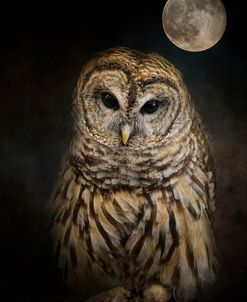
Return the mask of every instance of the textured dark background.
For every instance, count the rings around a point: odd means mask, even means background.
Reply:
[[[217,292],[218,300],[226,300],[237,301],[246,290],[247,272],[247,206],[246,202],[247,174],[246,150],[247,146],[247,121],[246,117],[247,85],[247,75],[246,48],[243,43],[246,38],[245,11],[241,4],[224,1],[228,16],[228,25],[222,40],[210,50],[199,53],[191,53],[180,50],[171,44],[163,33],[161,15],[165,1],[152,1],[146,4],[136,1],[117,1],[113,4],[91,1],[86,7],[69,4],[60,5],[55,9],[35,1],[35,7],[15,6],[5,8],[1,7],[0,30],[0,71],[1,75],[0,86],[0,214],[0,301],[7,301],[13,296],[18,297],[18,301],[46,301],[50,297],[61,297],[66,294],[60,286],[55,274],[47,245],[46,216],[45,207],[58,171],[60,160],[67,146],[72,124],[71,112],[71,96],[83,64],[94,52],[115,46],[126,46],[145,51],[155,51],[165,56],[181,70],[198,108],[212,133],[215,144],[215,154],[217,162],[218,190],[216,228],[218,248],[222,270]]]

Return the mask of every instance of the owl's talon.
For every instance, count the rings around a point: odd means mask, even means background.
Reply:
[[[95,296],[89,298],[86,302],[132,302],[134,300],[129,300],[130,296],[131,298],[131,293],[122,287],[117,287],[101,293]]]
[[[143,291],[143,298],[142,302],[167,302],[171,301],[172,297],[172,293],[170,289],[164,287],[164,286],[155,284],[153,285],[152,285]]]

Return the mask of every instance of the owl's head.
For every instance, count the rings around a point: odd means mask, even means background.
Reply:
[[[174,67],[174,66],[162,57],[156,54],[146,54],[124,48],[112,49],[98,55],[85,66],[83,70],[76,90],[75,97],[76,116],[79,126],[83,123],[82,128],[86,127],[89,132],[100,142],[109,146],[120,147],[124,145],[131,147],[142,145],[158,139],[163,139],[178,126],[181,127],[184,121],[181,117],[181,113],[191,107],[187,93],[180,74]]]
[[[193,113],[193,107],[188,93],[180,74],[167,60],[156,54],[146,54],[124,48],[110,49],[111,50],[99,54],[83,68],[74,96],[74,111],[75,123],[74,134],[70,148],[70,157],[75,164],[88,180],[96,182],[104,188],[113,184],[142,184],[147,183],[147,178],[152,179],[157,184],[163,180],[160,170],[163,161],[170,151],[179,150],[174,148],[175,143],[181,141],[181,136],[186,137],[191,124]],[[144,178],[143,172],[148,173]],[[159,166],[156,171],[155,165]]]

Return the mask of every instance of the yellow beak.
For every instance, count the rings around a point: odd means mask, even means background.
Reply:
[[[124,145],[126,145],[130,136],[131,132],[131,129],[129,125],[127,124],[125,124],[122,128],[121,133],[122,131],[122,141]]]

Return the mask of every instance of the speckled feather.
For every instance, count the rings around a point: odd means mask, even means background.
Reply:
[[[217,265],[213,232],[213,219],[215,208],[215,180],[212,154],[208,137],[180,74],[168,61],[156,54],[145,54],[123,48],[109,50],[98,55],[83,68],[74,96],[74,114],[75,122],[74,133],[52,198],[51,207],[53,213],[52,228],[56,256],[60,267],[72,278],[86,278],[93,275],[97,276],[106,275],[115,276],[121,285],[131,290],[136,289],[143,291],[157,284],[173,292],[178,300],[188,300],[197,294],[206,284],[214,281]],[[141,117],[138,112],[150,95],[162,96],[166,94],[169,104],[152,117]],[[95,91],[103,89],[109,91],[116,96],[120,104],[121,112],[104,111],[95,96]],[[134,131],[126,146],[121,143],[121,124],[132,123]]]

